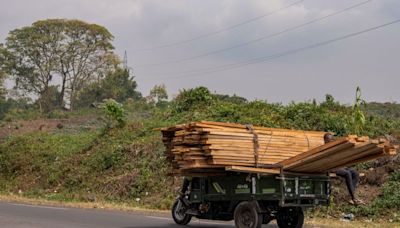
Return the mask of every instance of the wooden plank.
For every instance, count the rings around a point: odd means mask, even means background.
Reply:
[[[344,143],[348,141],[347,140],[346,138],[340,138],[332,142],[327,143],[318,147],[296,156],[279,163],[285,166],[290,165],[288,164],[293,164],[298,161],[312,155],[328,149]]]
[[[230,171],[242,172],[249,173],[270,174],[268,175],[275,174],[279,174],[280,172],[280,170],[279,169],[265,168],[257,168],[238,166],[227,166],[226,165],[225,170]]]
[[[237,161],[221,160],[214,160],[214,158],[211,162],[211,164],[216,165],[228,165],[226,166],[233,165],[244,166],[253,167],[255,166],[254,162],[241,162]],[[262,163],[262,165],[269,165],[276,164],[276,161],[272,161],[271,163]]]
[[[308,163],[315,161],[322,158],[322,157],[327,156],[331,154],[337,153],[342,150],[349,149],[355,146],[354,145],[354,144],[349,142],[345,142],[335,146],[321,151],[322,150],[316,150],[319,152],[310,153],[310,155],[299,160],[297,160],[291,163],[286,165],[282,164],[284,162],[280,162],[280,164],[284,165],[284,169],[287,170],[295,168],[299,166],[303,166]]]
[[[334,169],[351,166],[356,164],[370,161],[378,159],[379,158],[388,157],[391,155],[383,154],[376,154],[361,158],[360,159],[354,160],[344,165],[341,165],[334,167],[331,168]]]
[[[333,162],[332,163],[325,166],[319,168],[318,170],[323,170],[321,169],[328,170],[335,168],[333,167],[342,166],[348,166],[354,161],[368,157],[373,155],[382,154],[382,149],[377,147],[373,147],[373,148],[365,150],[361,152],[357,153],[357,151],[351,156],[346,157],[342,160],[337,161]]]
[[[301,166],[290,170],[296,171],[303,172],[319,172],[331,170],[332,168],[340,165],[344,165],[348,164],[352,160],[361,158],[379,152],[376,148],[378,148],[373,144],[365,143],[364,145],[356,147],[351,149],[343,150],[338,153],[323,158],[323,159],[315,161],[314,163],[306,164]]]
[[[230,123],[218,122],[204,121],[200,121],[200,123],[195,123],[196,126],[201,126],[199,125],[205,126],[203,125],[214,126],[220,126],[224,127],[233,128],[246,129],[246,126],[241,124]],[[324,136],[323,135],[327,132],[313,131],[308,131],[296,130],[288,129],[274,128],[270,128],[255,126],[252,127],[256,130],[276,131],[281,131],[286,132],[286,131],[303,134],[306,132],[309,134],[315,134]]]
[[[231,151],[233,152],[227,151],[212,151],[210,152],[206,152],[205,155],[210,156],[210,155],[215,156],[245,156],[245,157],[249,156],[253,157],[255,156],[253,151],[247,153],[239,151]],[[277,152],[265,153],[260,153],[259,152],[258,157],[263,158],[267,158],[271,156],[286,157],[291,157],[296,155],[299,153],[282,153],[278,151]]]

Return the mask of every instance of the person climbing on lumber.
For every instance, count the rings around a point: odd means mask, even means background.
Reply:
[[[337,176],[344,178],[345,180],[349,195],[350,195],[351,199],[349,203],[354,205],[359,204],[364,204],[361,200],[356,198],[355,195],[356,188],[359,180],[359,176],[358,172],[353,169],[348,167],[343,167],[345,168],[341,168],[334,170],[333,170]],[[334,141],[335,139],[333,135],[327,132],[324,136],[324,142],[327,143]]]

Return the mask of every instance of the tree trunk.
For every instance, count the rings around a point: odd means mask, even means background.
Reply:
[[[66,79],[66,75],[64,75],[62,79],[62,85],[60,95],[59,106],[62,108],[64,108],[64,99],[65,93]]]
[[[70,110],[71,112],[74,108],[74,105],[75,101],[74,103],[75,98],[75,94],[73,93],[75,93],[74,88],[71,88],[70,95]]]
[[[50,88],[46,86],[46,87],[41,96],[41,99],[43,103],[42,106],[44,114],[45,113],[49,113],[51,110],[51,97],[50,97],[51,95],[49,89]]]

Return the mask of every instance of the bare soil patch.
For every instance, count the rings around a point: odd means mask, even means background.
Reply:
[[[101,125],[100,121],[97,117],[93,116],[83,116],[78,118],[64,119],[42,119],[28,120],[24,120],[9,122],[5,122],[0,125],[0,141],[9,136],[14,135],[21,135],[29,133],[38,132],[51,132],[59,130],[78,130],[84,128],[88,129],[86,130],[96,129]]]

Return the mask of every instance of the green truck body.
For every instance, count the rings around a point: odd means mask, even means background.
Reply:
[[[176,219],[177,206],[180,200],[182,219],[186,214],[186,218],[193,216],[201,219],[224,220],[235,220],[236,227],[260,227],[262,223],[267,223],[273,219],[277,219],[279,227],[301,227],[303,223],[303,209],[307,207],[311,207],[319,205],[329,206],[330,192],[330,180],[329,175],[300,175],[296,174],[262,175],[245,173],[227,172],[226,175],[216,176],[192,177],[189,186],[188,191],[180,196],[174,206],[172,213],[175,221],[180,224]],[[252,215],[258,221],[251,221]]]

